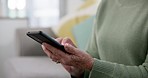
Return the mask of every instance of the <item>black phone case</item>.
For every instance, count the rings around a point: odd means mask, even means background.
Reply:
[[[28,32],[27,35],[28,36],[30,37],[41,44],[44,43],[50,44],[52,46],[63,51],[64,52],[66,52],[63,45],[60,44],[51,37],[47,35],[41,31],[34,31],[32,32]]]

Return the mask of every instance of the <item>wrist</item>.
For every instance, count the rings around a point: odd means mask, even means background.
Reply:
[[[95,62],[94,58],[89,59],[91,60],[85,65],[87,65],[86,68],[87,70],[91,71],[93,66],[94,60]]]

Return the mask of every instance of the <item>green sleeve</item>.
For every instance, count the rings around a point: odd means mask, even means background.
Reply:
[[[94,24],[92,30],[91,36],[88,43],[86,47],[86,52],[90,54],[92,57],[100,59],[98,58],[100,58],[98,52],[97,40],[96,39],[97,31],[96,30],[98,26],[99,26],[97,21],[99,16],[98,16],[102,5],[102,1],[101,1],[98,8],[96,15],[96,17],[94,21]]]
[[[148,53],[144,63],[138,66],[128,66],[123,64],[119,64],[105,61],[99,60],[100,59],[99,56],[97,47],[95,35],[95,31],[93,31],[93,33],[91,34],[93,34],[91,39],[87,48],[87,52],[95,58],[95,63],[94,61],[93,67],[91,71],[85,71],[84,74],[84,78],[148,78]]]
[[[89,78],[148,78],[148,54],[147,57],[145,61],[142,65],[136,66],[127,66],[122,64],[118,64],[109,62],[103,61],[96,59],[95,60],[93,67],[89,74]]]
[[[145,62],[142,62],[144,63],[138,66],[134,65],[136,66],[129,66],[127,65],[114,63],[101,60],[100,59],[98,52],[98,47],[97,49],[98,45],[95,43],[97,43],[96,38],[95,39],[96,33],[97,31],[94,30],[98,28],[95,28],[100,25],[98,25],[94,27],[93,30],[92,36],[89,43],[87,44],[89,44],[86,51],[93,57],[95,58],[95,63],[94,61],[93,67],[91,71],[85,71],[84,76],[84,78],[148,78],[148,53],[146,59],[145,58]]]
[[[91,35],[91,36],[88,43],[86,47],[86,52],[92,56],[94,58],[100,59],[98,52],[98,50],[96,42],[97,42],[96,39],[96,31],[95,31],[97,26],[97,22],[96,21],[98,16],[97,16],[100,10],[102,3],[102,1],[101,1],[98,8],[96,18],[94,22],[93,28],[91,29],[93,29]],[[90,71],[85,70],[84,74],[84,78],[89,78]]]
[[[95,29],[94,27],[93,30],[91,37],[92,35],[91,39],[90,39],[86,49],[86,52],[92,56],[94,58],[100,59],[98,58],[100,58],[98,52],[96,41],[95,34],[94,28]],[[88,78],[90,72],[86,70],[84,73],[84,78]]]
[[[100,59],[98,58],[100,58],[98,52],[98,50],[96,42],[96,40],[95,36],[96,38],[95,33],[95,26],[93,29],[92,35],[90,36],[92,36],[88,43],[86,50],[86,52],[92,56],[94,58]],[[86,70],[84,73],[84,78],[88,78],[89,76],[89,74],[90,72]]]
[[[96,38],[95,33],[94,29],[96,28],[93,28],[93,33],[92,31],[91,39],[90,39],[88,44],[87,47],[86,52],[90,54],[93,58],[98,58],[99,59],[100,58],[98,54],[98,50],[96,42],[96,39],[95,36]]]

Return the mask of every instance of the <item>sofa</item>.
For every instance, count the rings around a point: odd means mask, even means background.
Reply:
[[[68,72],[63,68],[61,64],[57,64],[55,63],[50,59],[49,59],[43,51],[40,44],[36,42],[30,38],[26,36],[26,34],[28,31],[32,31],[36,30],[36,31],[40,30],[53,37],[56,38],[56,37],[51,28],[20,28],[16,30],[16,48],[18,56],[7,60],[4,64],[4,72],[5,78],[70,78],[70,76]]]

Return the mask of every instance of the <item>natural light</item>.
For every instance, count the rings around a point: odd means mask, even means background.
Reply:
[[[8,0],[8,8],[13,10],[16,9],[21,10],[25,8],[26,6],[26,0]]]
[[[60,13],[59,4],[59,0],[8,0],[7,4],[8,10],[8,17],[13,18],[25,18],[27,17],[29,21],[29,25],[32,27],[42,26],[41,27],[55,26],[59,20],[60,15],[59,11]],[[30,8],[27,8],[28,7]]]

